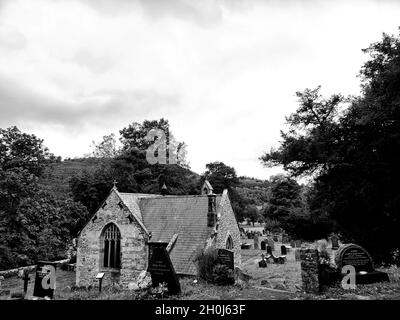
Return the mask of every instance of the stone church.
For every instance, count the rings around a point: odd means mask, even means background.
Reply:
[[[119,192],[115,186],[88,223],[82,230],[78,237],[77,248],[76,282],[78,286],[94,285],[98,283],[95,276],[100,272],[106,273],[102,282],[106,285],[116,282],[126,286],[130,281],[135,281],[140,272],[147,270],[148,258],[148,242],[163,242],[168,243],[170,257],[175,270],[178,275],[196,275],[197,271],[194,260],[199,250],[210,247],[231,249],[234,253],[234,260],[235,266],[240,266],[241,261],[240,250],[240,233],[227,190],[219,195],[214,194],[211,184],[206,180],[202,188],[201,195],[188,195],[183,196],[151,194],[125,193]]]

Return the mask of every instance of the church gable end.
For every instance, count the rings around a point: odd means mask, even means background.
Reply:
[[[122,282],[132,281],[142,270],[146,268],[147,258],[147,250],[146,246],[147,238],[147,233],[141,222],[136,219],[132,214],[119,195],[117,189],[113,188],[109,195],[95,214],[82,231],[78,240],[77,265],[77,272],[76,281],[79,286],[83,285],[96,284],[98,280],[94,279],[98,272],[105,272],[104,283],[117,281]],[[116,252],[119,253],[119,257],[115,257]]]

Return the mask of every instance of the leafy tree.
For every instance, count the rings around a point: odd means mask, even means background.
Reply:
[[[207,178],[213,187],[214,193],[218,193],[218,194],[222,193],[224,189],[230,190],[234,187],[238,185],[239,181],[234,168],[226,165],[222,162],[214,162],[206,164],[206,169],[203,180]]]
[[[157,136],[153,138],[149,137],[148,140],[148,135],[152,129],[158,129],[162,131],[165,137],[165,144],[166,160],[168,164],[170,156],[176,156],[177,164],[184,167],[189,168],[189,165],[186,159],[186,143],[177,141],[171,132],[168,120],[162,118],[159,120],[151,120],[153,121],[146,120],[141,124],[137,122],[134,122],[127,127],[120,130],[121,137],[121,141],[123,145],[123,150],[126,151],[130,149],[138,149],[142,151],[145,151],[159,139],[162,138]],[[163,146],[159,147],[163,149]]]
[[[84,207],[69,200],[61,201],[40,184],[40,178],[46,165],[59,160],[51,154],[42,144],[42,140],[28,134],[20,132],[16,127],[5,129],[0,129],[0,239],[0,268],[5,269],[33,263],[38,260],[51,260],[64,257],[67,244],[71,237],[76,235],[76,228],[82,223],[82,219],[86,219],[87,212]]]
[[[218,161],[206,164],[206,170],[201,179],[202,183],[207,178],[211,184],[213,188],[213,192],[217,194],[221,194],[225,188],[228,190],[233,209],[235,213],[236,217],[238,221],[242,221],[246,216],[245,207],[249,204],[247,199],[241,197],[239,193],[237,192],[236,187],[239,186],[239,180],[237,176],[234,168],[227,165],[222,162]]]
[[[47,148],[43,146],[43,141],[34,135],[21,132],[16,126],[5,129],[0,128],[0,167],[4,170],[8,170],[14,168],[21,168],[25,169],[29,172],[39,177],[42,173],[44,167],[50,162],[60,160],[50,153]]]
[[[97,158],[113,158],[119,155],[120,151],[117,145],[117,141],[115,135],[116,134],[111,133],[111,134],[103,136],[103,140],[99,143],[98,144],[94,141],[92,142],[92,146],[93,152],[89,155]]]
[[[318,90],[307,90],[300,95],[300,109],[287,119],[291,129],[282,135],[283,140],[280,148],[264,154],[261,159],[264,164],[269,165],[281,164],[294,176],[313,173],[315,178],[314,190],[309,199],[309,207],[316,216],[328,216],[336,220],[338,228],[347,236],[348,240],[355,241],[367,248],[377,260],[390,262],[391,253],[400,246],[400,235],[397,231],[400,226],[400,188],[398,182],[400,178],[400,168],[398,164],[400,159],[400,90],[400,38],[384,34],[382,40],[372,44],[364,52],[370,56],[370,60],[365,63],[361,70],[362,92],[361,96],[346,100],[337,94],[326,100],[315,94]],[[344,111],[339,112],[346,101],[349,105]]]

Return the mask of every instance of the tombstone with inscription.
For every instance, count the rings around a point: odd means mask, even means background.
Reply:
[[[222,249],[217,249],[217,264],[224,265],[228,267],[232,272],[233,275],[234,271],[234,255],[233,251],[226,249],[224,249],[220,248]],[[235,280],[233,276],[228,280],[228,284],[234,284]]]
[[[374,270],[373,260],[369,253],[363,248],[361,246],[354,244],[347,244],[340,247],[335,256],[335,262],[340,272],[344,266],[349,265],[354,266],[356,273],[356,284],[363,284],[386,281],[390,281],[387,273],[382,272]]]
[[[57,264],[53,262],[43,261],[39,261],[36,266],[35,281],[34,287],[33,296],[43,298],[47,297],[53,299],[54,295],[54,291],[56,286],[56,268]]]
[[[229,269],[234,270],[234,255],[233,251],[226,249],[218,249],[217,254],[217,263],[219,264],[226,265]]]
[[[337,250],[339,247],[339,239],[337,235],[335,234],[334,233],[331,237],[332,246],[332,250]]]
[[[152,280],[152,286],[156,288],[159,284],[164,282],[167,283],[168,291],[171,294],[179,294],[181,291],[179,280],[177,276],[171,261],[168,253],[166,249],[169,243],[163,242],[149,242],[149,252],[148,271],[150,272]]]

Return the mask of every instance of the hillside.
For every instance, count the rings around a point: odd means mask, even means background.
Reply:
[[[242,198],[247,199],[249,203],[255,205],[259,207],[264,205],[268,201],[269,197],[269,189],[270,185],[269,181],[246,177],[239,177],[239,186],[236,187],[236,190]]]
[[[68,195],[70,191],[69,182],[70,178],[78,174],[83,171],[90,171],[94,170],[102,165],[107,164],[110,160],[106,159],[90,158],[81,158],[77,159],[69,159],[59,162],[51,164],[46,168],[43,177],[40,182],[49,189],[56,193],[60,198],[64,198]]]

